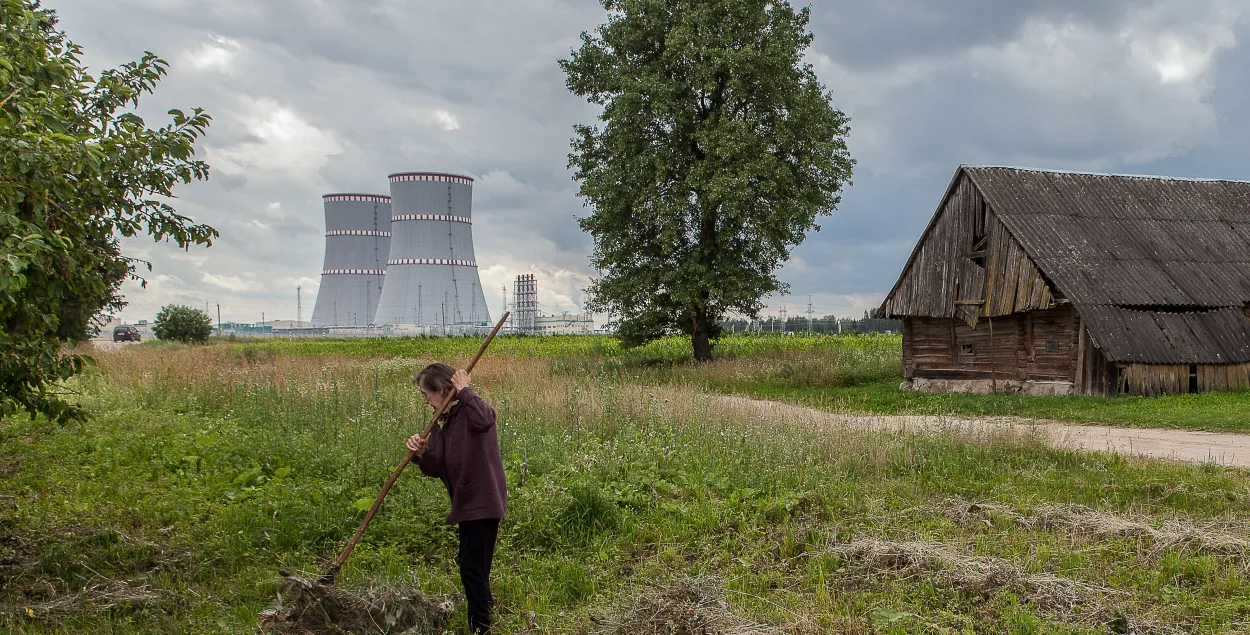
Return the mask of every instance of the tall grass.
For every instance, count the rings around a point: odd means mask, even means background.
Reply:
[[[1207,528],[1245,529],[1250,483],[1244,472],[1048,450],[1031,438],[952,426],[946,432],[891,434],[839,429],[706,396],[687,381],[640,383],[629,378],[648,369],[571,373],[566,359],[510,352],[505,345],[484,358],[473,379],[497,410],[511,497],[494,570],[502,632],[521,631],[529,612],[542,633],[592,628],[639,590],[698,573],[724,576],[733,610],[788,632],[1104,632],[1118,614],[1137,621],[1216,631],[1235,628],[1249,599],[1243,553],[1206,553],[1184,545],[1155,549],[1139,537],[1088,535],[1047,526],[954,522],[949,502],[993,500],[1024,513],[1043,502],[1078,503],[1156,524],[1172,519]],[[278,567],[317,572],[334,556],[403,452],[403,440],[425,422],[410,380],[416,369],[449,351],[403,350],[403,355],[291,352],[275,345],[142,348],[100,353],[100,367],[76,385],[94,419],[62,428],[44,421],[6,420],[0,430],[0,501],[14,511],[0,526],[6,564],[0,572],[0,627],[15,632],[239,632],[254,629],[256,614],[272,602]],[[404,475],[342,574],[343,587],[413,581],[432,593],[456,591],[454,531],[441,522],[449,507],[441,484],[414,473]],[[861,540],[920,541],[970,556],[999,557],[1026,572],[1062,576],[1100,590],[1084,608],[1111,607],[1094,619],[1037,605],[1006,585],[979,593],[943,586],[933,577],[862,571],[834,546]],[[786,355],[775,351],[723,360],[714,372],[751,374],[751,363],[774,369]],[[119,584],[149,591],[144,600],[102,608],[95,589]],[[836,365],[796,368],[794,376],[837,379]],[[54,601],[78,593],[83,601],[67,611]]]

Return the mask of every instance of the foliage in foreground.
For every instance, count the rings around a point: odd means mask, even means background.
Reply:
[[[593,213],[579,222],[594,238],[593,264],[602,274],[589,287],[589,309],[618,316],[620,333],[630,346],[668,334],[688,334],[696,360],[710,360],[718,323],[730,311],[756,318],[763,296],[786,289],[775,272],[821,216],[833,212],[854,165],[847,149],[848,118],[831,105],[831,98],[803,57],[814,39],[808,28],[810,9],[770,0],[601,0],[609,19],[592,34],[583,34],[581,47],[561,62],[570,91],[601,107],[602,128],[578,124],[569,163]]]
[[[212,333],[211,318],[207,313],[199,309],[183,305],[171,305],[164,306],[154,319],[153,331],[157,338],[185,343],[194,343],[201,344],[206,342]]]
[[[1110,633],[1127,625],[1219,633],[1237,628],[1250,602],[1246,542],[1250,480],[1244,471],[1047,450],[1031,440],[955,429],[929,436],[812,428],[810,422],[768,419],[676,386],[654,391],[612,379],[549,372],[550,361],[493,355],[483,360],[475,379],[498,410],[512,498],[494,569],[502,632],[520,632],[531,620],[541,632],[567,632],[611,621],[640,592],[709,573],[723,578],[729,607],[742,618],[793,633],[878,632]],[[277,568],[319,572],[354,528],[423,416],[411,387],[411,374],[429,359],[249,354],[237,347],[142,346],[102,354],[100,368],[78,382],[95,417],[81,425],[9,420],[0,429],[0,499],[15,510],[0,526],[6,567],[0,570],[0,630],[35,633],[247,632],[274,597]],[[341,586],[411,583],[435,595],[456,590],[454,530],[441,524],[448,504],[440,483],[404,475],[344,572]]]
[[[56,29],[55,14],[30,0],[0,0],[0,261],[0,417],[23,410],[61,420],[79,415],[58,393],[58,384],[83,370],[87,357],[62,351],[62,344],[86,338],[93,316],[118,310],[124,304],[118,292],[123,281],[134,274],[133,262],[121,254],[118,237],[146,232],[158,241],[170,238],[181,247],[210,243],[218,232],[179,214],[162,199],[172,196],[173,185],[208,178],[208,165],[193,159],[193,143],[208,129],[209,117],[198,108],[189,116],[174,109],[172,123],[157,129],[147,128],[143,120],[128,110],[166,74],[167,63],[148,52],[141,60],[91,77],[80,62],[82,50]]]

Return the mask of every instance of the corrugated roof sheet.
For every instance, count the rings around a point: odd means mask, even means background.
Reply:
[[[1250,323],[1241,307],[1250,302],[1250,182],[1064,172],[1001,167],[963,167],[994,212],[1056,288],[1077,306],[1091,334],[1110,361],[1149,363],[1238,363],[1250,361]]]
[[[999,218],[1064,295],[1077,304],[1120,304],[1222,307],[1250,302],[1250,182],[1200,180],[1057,172],[994,167],[963,167]]]
[[[1110,361],[1162,364],[1213,364],[1250,362],[1250,322],[1240,308],[1228,308],[1197,312],[1146,311],[1106,305],[1078,306],[1077,309],[1099,348]]]

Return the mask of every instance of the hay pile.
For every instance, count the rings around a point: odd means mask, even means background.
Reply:
[[[734,615],[725,599],[724,581],[711,575],[681,580],[669,586],[649,591],[638,596],[622,615],[608,622],[602,633],[613,635],[762,635],[779,632],[774,628],[754,623]]]
[[[356,633],[402,633],[439,635],[444,631],[452,613],[453,606],[451,600],[429,597],[415,588],[405,587],[371,589],[362,593],[352,593],[294,576],[284,577],[281,585],[278,608],[261,613],[261,627],[273,633],[296,635],[310,635]]]

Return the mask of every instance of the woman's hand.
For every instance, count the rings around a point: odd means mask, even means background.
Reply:
[[[456,370],[451,379],[453,385],[456,393],[457,393],[464,388],[470,385],[471,376],[462,369]]]
[[[428,444],[427,440],[423,439],[419,434],[414,434],[406,441],[406,447],[409,451],[418,455],[422,455]]]

